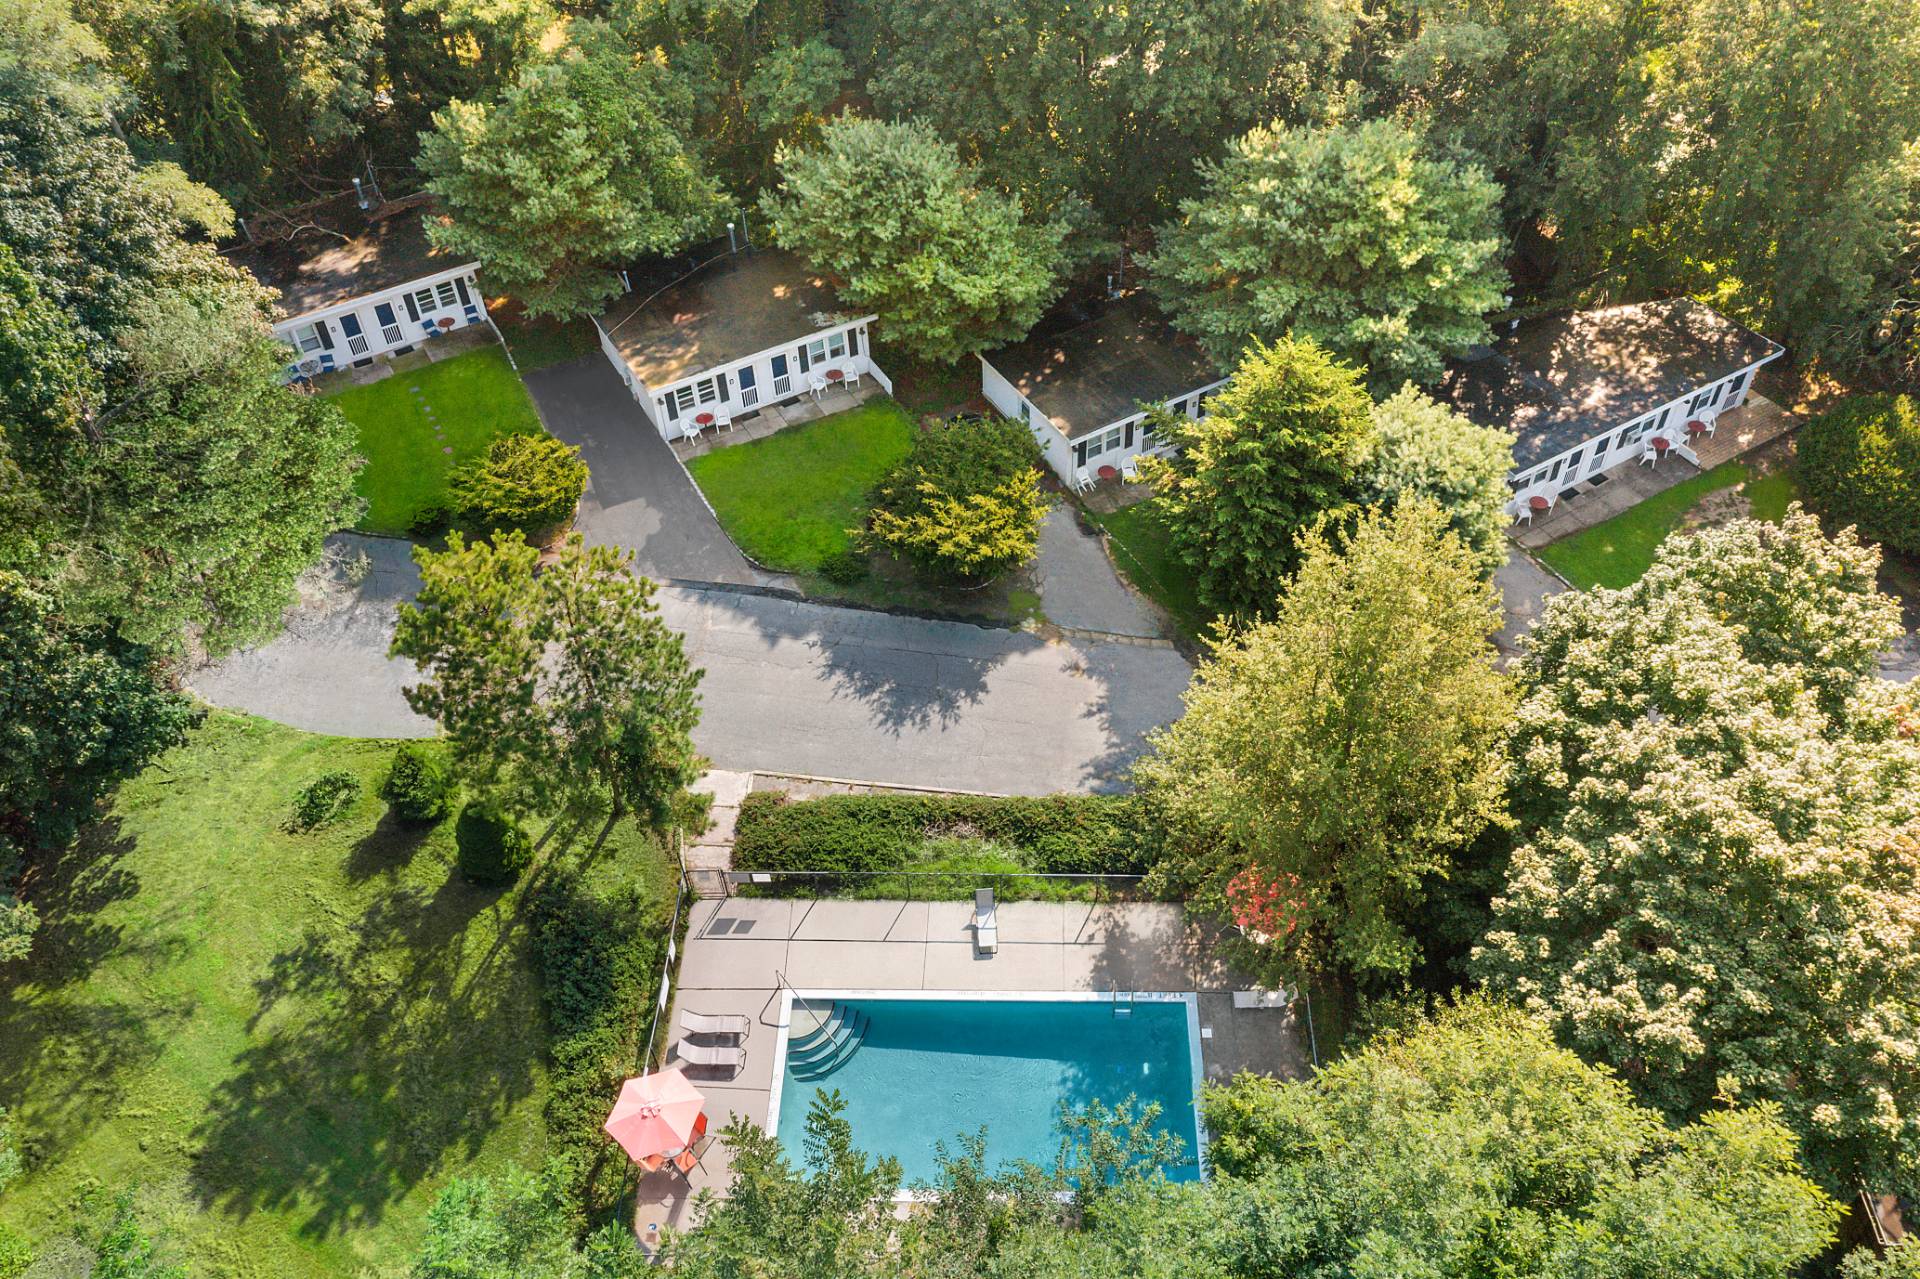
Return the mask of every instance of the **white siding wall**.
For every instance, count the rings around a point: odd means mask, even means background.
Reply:
[[[1027,421],[1041,447],[1049,465],[1065,484],[1072,485],[1081,463],[1081,451],[1097,441],[1102,445],[1098,453],[1085,459],[1085,466],[1091,471],[1108,464],[1118,469],[1126,458],[1165,451],[1167,446],[1160,441],[1144,438],[1139,428],[1146,414],[1138,412],[1071,440],[984,358],[980,356],[983,395],[1003,416]],[[1200,400],[1226,386],[1225,378],[1165,402],[1163,408],[1181,404],[1188,418],[1199,417]]]
[[[602,344],[635,391],[651,421],[666,439],[677,438],[685,421],[701,412],[724,412],[737,419],[769,405],[811,394],[810,375],[837,367],[851,380],[855,375],[873,379],[890,392],[891,383],[870,356],[870,324],[875,317],[869,316],[810,334],[792,342],[652,389],[642,385],[606,340]],[[840,354],[832,354],[832,336],[844,335],[850,346]],[[816,360],[810,352],[816,343],[827,343],[825,355]],[[802,350],[808,351],[809,370],[802,372]]]
[[[1509,481],[1514,495],[1507,507],[1509,514],[1517,516],[1532,496],[1554,498],[1557,493],[1598,473],[1639,462],[1646,440],[1658,433],[1680,447],[1688,444],[1684,425],[1698,408],[1714,406],[1724,411],[1737,407],[1751,391],[1755,373],[1776,354],[1724,379],[1688,393],[1653,412],[1619,424],[1582,442],[1579,446],[1515,471]]]
[[[274,325],[274,335],[294,349],[287,369],[289,378],[352,366],[420,343],[442,333],[485,322],[486,312],[472,263],[333,306],[281,320]],[[444,330],[439,321],[452,321]]]
[[[1072,482],[1072,452],[1070,443],[1058,428],[981,356],[983,396],[1003,415],[1009,419],[1026,421],[1048,464],[1065,484]]]

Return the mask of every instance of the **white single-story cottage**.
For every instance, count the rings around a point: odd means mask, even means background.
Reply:
[[[1096,478],[1116,476],[1130,459],[1169,447],[1152,433],[1145,410],[1157,406],[1194,419],[1203,415],[1205,399],[1226,384],[1228,379],[1193,340],[1174,331],[1149,299],[1137,292],[1105,306],[1093,318],[1065,317],[1071,322],[1051,334],[1041,331],[1020,343],[980,356],[983,395],[1002,415],[1028,423],[1054,472],[1067,484],[1085,488]]]
[[[362,213],[352,193],[295,210],[250,220],[247,230],[254,242],[228,256],[279,293],[283,317],[273,331],[294,350],[288,376],[301,377],[374,362],[377,357],[406,353],[423,340],[485,320],[487,311],[476,280],[478,263],[435,249],[428,243],[423,219],[429,215],[421,200],[387,204]]]
[[[1494,343],[1452,363],[1436,394],[1476,422],[1516,433],[1509,513],[1518,516],[1547,510],[1575,485],[1608,470],[1671,453],[1698,464],[1689,440],[1715,429],[1715,418],[1744,402],[1759,368],[1783,353],[1784,347],[1736,324],[1696,300],[1676,298],[1522,320]]]
[[[648,297],[623,295],[595,318],[603,349],[654,426],[665,438],[676,439],[693,423],[724,421],[869,376],[890,392],[892,382],[872,360],[869,334],[876,315],[845,311],[824,279],[786,252],[751,250],[719,256]]]

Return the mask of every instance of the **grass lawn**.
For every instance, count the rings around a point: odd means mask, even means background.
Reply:
[[[1777,523],[1783,519],[1791,502],[1804,499],[1800,492],[1796,477],[1791,467],[1782,467],[1770,473],[1751,480],[1747,483],[1745,491],[1754,518]]]
[[[1543,547],[1538,555],[1578,587],[1622,588],[1637,580],[1648,568],[1660,543],[1679,525],[1687,510],[1707,494],[1742,483],[1751,475],[1746,464],[1730,461],[1652,496],[1607,521]],[[1766,494],[1769,505],[1776,497],[1770,489]]]
[[[538,1165],[545,1153],[546,1039],[524,894],[573,847],[568,832],[555,836],[523,885],[506,892],[471,888],[452,869],[451,821],[420,831],[389,823],[376,793],[392,744],[318,736],[242,716],[215,712],[188,743],[121,788],[109,815],[26,891],[44,920],[32,953],[0,982],[0,1103],[14,1112],[30,1170],[0,1201],[0,1219],[45,1243],[65,1232],[74,1195],[88,1183],[139,1187],[137,1203],[147,1221],[169,1235],[194,1276],[355,1279],[404,1273],[424,1228],[424,1215],[449,1177],[515,1160]],[[335,768],[361,779],[364,794],[334,825],[300,836],[280,829],[296,790]],[[624,822],[598,856],[638,856],[646,838]]]
[[[356,479],[356,489],[369,505],[358,527],[371,532],[405,534],[419,512],[448,502],[447,478],[456,467],[481,454],[495,436],[543,430],[530,398],[498,346],[490,346],[443,361],[405,368],[380,381],[348,388],[329,397],[357,427],[359,451],[368,461]]]
[[[908,453],[915,424],[903,408],[891,399],[876,398],[845,412],[783,431],[761,440],[725,447],[690,461],[689,468],[732,540],[751,558],[778,570],[809,573],[831,556],[848,548],[847,530],[863,522],[868,490]]]
[[[1107,514],[1092,513],[1092,518],[1109,535],[1118,565],[1135,585],[1167,610],[1188,635],[1197,638],[1206,634],[1213,615],[1198,601],[1191,572],[1172,555],[1168,534],[1154,499],[1148,499]]]

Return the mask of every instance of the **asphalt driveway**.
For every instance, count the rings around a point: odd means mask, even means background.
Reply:
[[[1119,642],[1051,641],[1026,633],[827,606],[732,589],[664,586],[658,596],[665,621],[684,634],[690,659],[705,670],[697,745],[721,769],[795,772],[895,784],[1018,793],[1115,788],[1142,747],[1144,733],[1177,717],[1191,669],[1171,648]],[[434,728],[405,704],[401,688],[418,677],[411,663],[387,659],[395,603],[414,594],[419,580],[402,542],[341,536],[335,545],[369,551],[376,566],[357,587],[347,582],[295,614],[280,638],[195,674],[189,683],[206,700],[318,732],[362,736],[425,736]]]
[[[635,551],[637,570],[655,580],[764,585],[770,578],[750,565],[726,536],[670,448],[651,425],[603,353],[595,352],[572,361],[525,374],[523,379],[549,432],[580,449],[590,475],[576,524],[589,543],[621,546]]]

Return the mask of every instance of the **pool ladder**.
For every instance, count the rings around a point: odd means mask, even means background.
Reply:
[[[1112,1009],[1114,1018],[1129,1018],[1133,1011],[1135,992],[1130,990],[1124,993],[1119,991],[1116,984],[1112,991]]]

